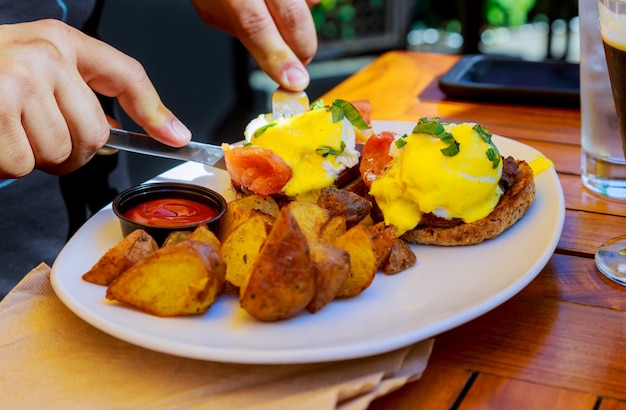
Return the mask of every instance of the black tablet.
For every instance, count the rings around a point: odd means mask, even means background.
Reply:
[[[447,96],[460,99],[485,100],[513,103],[520,103],[541,105],[572,106],[580,106],[580,79],[579,64],[553,60],[539,61],[529,61],[515,58],[487,55],[465,55],[444,75],[439,79],[439,87]]]

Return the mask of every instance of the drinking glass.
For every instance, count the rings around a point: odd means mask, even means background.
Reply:
[[[598,0],[598,10],[601,34],[616,111],[622,147],[626,157],[626,0]],[[609,240],[597,250],[595,257],[597,267],[607,277],[626,286],[626,235]]]
[[[579,0],[580,42],[580,83],[581,105],[581,144],[582,148],[581,165],[581,174],[582,182],[586,189],[598,196],[608,199],[626,199],[626,160],[622,146],[617,116],[600,29],[599,18],[599,0]]]

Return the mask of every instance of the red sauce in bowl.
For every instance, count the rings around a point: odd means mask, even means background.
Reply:
[[[218,212],[210,206],[189,199],[177,198],[163,198],[144,202],[130,209],[124,213],[125,217],[136,222],[156,226],[183,226],[196,224],[208,221],[217,216]]]

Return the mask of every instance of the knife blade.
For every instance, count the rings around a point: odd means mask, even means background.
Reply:
[[[279,86],[272,95],[272,114],[275,119],[281,117],[287,118],[296,115],[301,114],[310,109],[308,96],[305,91],[295,92],[287,90]]]
[[[165,145],[145,134],[138,133],[115,128],[110,128],[110,133],[109,138],[105,146],[126,151],[173,159],[198,162],[206,165],[223,167],[222,161],[224,153],[221,147],[214,145],[196,142],[193,141],[182,147],[178,148]]]

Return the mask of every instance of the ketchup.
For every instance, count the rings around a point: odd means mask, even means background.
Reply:
[[[218,212],[210,206],[189,199],[177,198],[163,198],[144,202],[130,209],[124,213],[125,217],[139,223],[155,226],[185,226],[205,222],[217,216]]]

